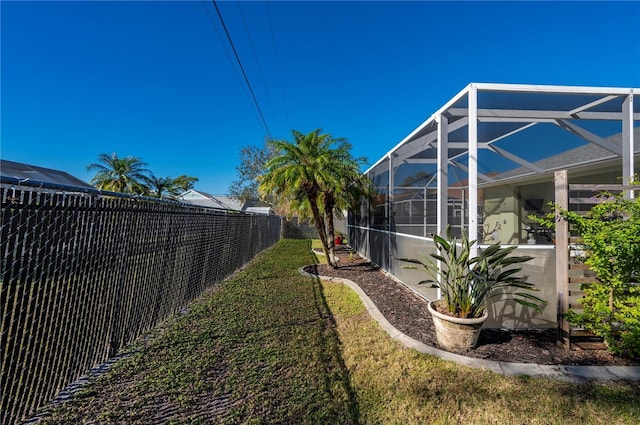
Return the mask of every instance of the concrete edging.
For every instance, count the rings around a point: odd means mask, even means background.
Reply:
[[[565,381],[579,383],[591,380],[612,381],[640,381],[640,366],[581,366],[559,365],[540,365],[532,363],[512,363],[473,358],[441,350],[418,341],[401,332],[388,321],[364,291],[354,282],[345,278],[327,277],[306,272],[304,268],[309,266],[299,267],[299,273],[305,276],[331,282],[345,284],[357,293],[369,313],[390,336],[408,348],[412,348],[423,353],[471,367],[487,369],[508,376],[524,376],[547,377]]]

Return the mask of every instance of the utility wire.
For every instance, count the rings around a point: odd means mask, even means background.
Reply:
[[[273,139],[268,126],[258,102],[254,92],[244,68],[238,54],[229,32],[227,28],[217,4],[216,0],[211,0],[215,8],[228,40],[232,48],[235,58],[250,92],[252,98],[257,109],[270,141]]]
[[[282,74],[282,68],[279,61],[278,52],[276,45],[275,35],[273,27],[273,22],[269,5],[269,1],[266,1],[265,3],[267,11],[267,15],[269,23],[274,54],[276,63],[276,67],[278,71],[280,86],[283,102],[285,112],[285,116],[287,124],[290,124],[290,119],[288,111],[287,102],[287,98],[286,98]]]
[[[207,4],[206,0],[201,0],[204,7],[210,22],[215,30],[217,36],[228,60],[233,70],[239,84],[242,89],[248,100],[251,100],[250,95],[245,87],[243,80],[235,64],[235,60],[232,58],[226,43],[219,29],[219,25],[216,24]],[[256,118],[260,119],[259,117],[256,113]]]
[[[276,130],[281,133],[281,131],[272,101],[270,96],[268,87],[265,80],[264,74],[260,65],[260,62],[250,34],[249,28],[242,9],[240,1],[236,1],[240,15],[242,19],[244,29],[247,36],[254,60],[256,64],[261,81],[264,88],[267,101],[268,105],[273,113],[273,118],[275,122]]]

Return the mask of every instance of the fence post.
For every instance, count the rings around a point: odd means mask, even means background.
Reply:
[[[571,349],[570,332],[570,325],[566,319],[564,314],[569,310],[568,265],[568,244],[569,240],[568,223],[556,211],[556,288],[558,300],[557,311],[557,345],[567,349]],[[555,191],[555,200],[556,208],[563,210],[568,210],[568,185],[567,170],[555,171],[554,179]]]

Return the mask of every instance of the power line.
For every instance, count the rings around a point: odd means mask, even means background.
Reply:
[[[221,23],[234,54],[237,63],[242,72],[243,76],[260,117],[270,140],[273,139],[268,126],[258,102],[253,89],[240,59],[234,44],[222,16],[217,4],[216,0],[211,0],[214,6]]]
[[[273,28],[273,24],[270,7],[268,1],[265,2],[267,11],[267,15],[269,23],[274,54],[277,69],[279,77],[281,93],[284,107],[287,124],[290,124],[290,119],[288,111],[287,102],[287,98],[286,98],[282,74],[282,68],[281,68],[277,50],[275,36]]]
[[[269,91],[268,85],[266,83],[264,75],[261,68],[259,59],[251,37],[247,22],[244,15],[240,2],[236,1],[240,15],[242,19],[243,25],[253,56],[265,92],[267,103],[271,110],[277,131],[281,132],[278,121],[277,116],[275,112]]]
[[[231,56],[229,50],[226,46],[225,40],[224,40],[219,28],[216,24],[212,15],[207,5],[206,0],[201,0],[204,7],[208,17],[216,33],[227,58],[242,89],[248,100],[250,100],[250,96],[243,83],[242,78],[236,66],[234,66],[235,61]],[[258,119],[260,117],[256,116]]]

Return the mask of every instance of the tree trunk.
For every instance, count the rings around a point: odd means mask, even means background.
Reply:
[[[323,216],[320,214],[317,203],[314,199],[309,198],[310,205],[316,226],[323,248],[324,253],[328,264],[335,267],[330,251],[327,241],[327,236],[324,223]]]
[[[335,237],[334,218],[333,211],[335,203],[331,197],[325,197],[325,214],[327,218],[327,228],[328,230],[327,239],[329,251],[329,255],[331,256],[331,264],[334,268],[338,267],[337,261],[335,255]]]

